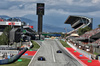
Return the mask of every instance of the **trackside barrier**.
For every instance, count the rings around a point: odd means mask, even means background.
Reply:
[[[4,53],[11,54],[18,54],[18,50],[0,50],[0,55],[1,57]]]
[[[77,50],[77,48],[68,42],[66,43],[73,48],[75,50]],[[63,38],[62,41],[65,41]]]
[[[14,56],[9,59],[0,60],[0,65],[5,64],[13,63],[14,62],[20,58],[23,54],[24,53],[29,49],[25,48],[23,50],[18,53],[18,54]]]
[[[98,59],[100,63],[100,56],[98,56]]]
[[[0,65],[13,63],[14,62],[18,60],[28,49],[27,47],[25,48],[18,53],[18,54],[14,56],[9,59],[0,60]],[[33,45],[32,45],[29,47],[33,47]]]
[[[68,42],[66,43],[73,48],[75,50],[77,50],[77,48]]]
[[[84,52],[84,51],[77,48],[76,51],[77,51],[90,59],[91,59],[91,54]]]
[[[91,54],[87,53],[84,51],[77,48],[70,43],[68,41],[67,44],[73,48],[75,50],[82,54],[90,59],[91,59]],[[64,40],[63,39],[63,41],[64,41]]]

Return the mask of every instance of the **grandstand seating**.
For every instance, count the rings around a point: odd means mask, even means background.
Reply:
[[[92,42],[100,45],[100,39],[99,39],[94,42]]]
[[[100,28],[97,28],[90,31],[86,32],[82,35],[78,37],[75,37],[74,39],[70,37],[70,33],[71,34],[73,33],[77,33],[77,32],[79,28],[84,28],[88,26],[89,27],[92,29],[92,23],[93,25],[92,21],[93,22],[92,18],[90,18],[82,16],[71,16],[73,15],[69,16],[67,20],[66,19],[65,24],[70,24],[72,28],[73,28],[75,29],[67,33],[69,36],[66,37],[67,40],[68,38],[68,42],[72,44],[78,48],[84,50],[85,51],[93,54],[95,51],[95,53],[99,53],[100,51],[99,52],[100,48]]]
[[[96,34],[100,32],[100,28],[96,28],[96,29],[89,31],[84,34],[80,36],[79,37],[79,38],[83,38],[87,39]]]

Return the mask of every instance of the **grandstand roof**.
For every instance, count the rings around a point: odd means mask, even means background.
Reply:
[[[64,23],[67,24],[71,24],[77,20],[81,18],[85,19],[83,18],[88,19],[90,18],[84,16],[80,16],[70,15]]]
[[[71,14],[65,22],[65,24],[70,24],[80,18],[79,16],[73,16]]]

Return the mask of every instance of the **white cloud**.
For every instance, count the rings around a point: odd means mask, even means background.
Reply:
[[[17,1],[28,2],[36,2],[38,0],[8,0],[11,1]]]
[[[86,15],[88,14],[91,15],[95,14],[94,15],[98,13],[99,13],[100,9],[99,7],[95,7],[100,5],[95,3],[97,3],[100,2],[100,0],[4,0],[6,2],[7,1],[8,3],[13,2],[13,4],[9,6],[7,10],[1,9],[0,10],[1,14],[0,12],[0,15],[4,14],[7,15],[7,14],[11,16],[23,16],[29,14],[36,14],[36,3],[40,2],[44,2],[46,5],[45,6],[46,10],[45,8],[46,15],[54,13],[56,13],[64,15],[66,14],[67,15],[74,14],[78,15],[76,14],[83,15],[87,14]],[[7,4],[6,6],[2,5],[0,5],[0,6],[5,7],[7,7]]]
[[[22,4],[18,6],[20,7],[24,6],[22,5]]]
[[[5,11],[7,10],[1,10],[0,13],[0,15],[7,15],[11,17],[18,17],[16,16],[20,17],[28,14],[33,14],[33,15],[37,12],[30,10],[11,10]]]
[[[64,16],[67,15],[65,16],[73,15],[77,15],[91,17],[89,18],[96,17],[100,17],[100,15],[97,14],[100,14],[100,11],[90,12],[84,13],[80,13],[76,12],[78,13],[71,12],[67,12],[61,9],[57,10],[53,9],[49,10],[46,10],[46,14],[44,15],[55,15],[59,14]]]
[[[99,3],[100,1],[100,0],[92,0],[92,3]]]
[[[34,3],[30,4],[26,4],[25,6],[25,9],[36,9],[36,4]]]
[[[88,15],[92,17],[100,17],[99,13],[100,15],[100,11],[96,11],[94,12],[89,12]]]
[[[100,17],[100,6],[99,8],[100,4],[99,5],[100,1],[100,0],[0,0],[1,1],[0,4],[0,15],[7,15],[11,17],[21,17],[25,15],[32,14],[32,15],[36,15],[36,3],[45,3],[45,13],[44,17],[45,16],[52,19],[52,20],[48,22],[48,18],[46,22],[49,23],[53,22],[51,23],[58,22],[55,20],[59,20],[57,21],[62,24],[60,24],[61,27],[65,27],[64,26],[62,22],[64,22],[64,18],[66,21],[67,17],[67,16],[72,15],[78,15],[90,17],[90,18],[95,17]]]
[[[19,6],[13,6],[9,8],[11,10],[16,9],[17,11],[18,7]]]

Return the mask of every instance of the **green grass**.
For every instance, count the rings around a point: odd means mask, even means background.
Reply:
[[[99,53],[94,52],[95,55],[98,55]]]
[[[32,40],[33,41],[31,41],[34,46],[32,49],[33,50],[35,50],[36,48],[36,50],[40,48],[40,47],[36,42]]]
[[[65,47],[70,47],[67,43],[61,40],[60,39],[61,44]]]
[[[9,64],[1,65],[0,66],[28,66],[29,63],[31,59],[19,58],[23,60],[21,62],[17,61],[13,63]]]

